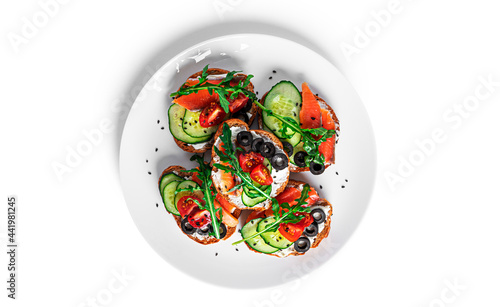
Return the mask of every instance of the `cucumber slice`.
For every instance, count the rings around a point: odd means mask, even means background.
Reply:
[[[272,173],[272,166],[270,161],[268,160],[270,159],[264,158],[264,160],[263,165],[268,168],[269,172]]]
[[[253,198],[249,196],[248,188],[244,186],[242,196],[242,201],[244,205],[248,207],[252,207],[262,202],[267,200],[267,198],[263,196],[261,197],[255,197]],[[266,193],[270,193],[270,189],[272,189],[272,187],[273,186],[269,185],[264,187],[266,187]],[[252,193],[256,193],[258,192],[254,192]]]
[[[208,141],[213,135],[209,135],[205,137],[193,137],[186,133],[183,128],[183,122],[185,114],[187,110],[183,107],[177,104],[172,104],[168,110],[169,124],[169,129],[173,136],[177,139],[184,142],[191,144],[199,143]]]
[[[166,174],[161,178],[159,187],[161,195],[163,196],[163,192],[165,188],[167,185],[168,184],[173,181],[184,181],[184,179],[172,173],[168,173],[170,174]]]
[[[200,190],[196,190],[192,192],[190,191],[180,191],[181,189],[185,189],[193,187],[199,187],[199,185],[195,182],[190,180],[187,180],[180,182],[175,191],[174,205],[177,211],[177,204],[180,199],[185,196],[194,196],[200,199],[203,199],[203,192]]]
[[[177,209],[175,199],[175,192],[177,188],[180,183],[179,181],[172,181],[166,185],[162,193],[162,197],[163,199],[164,205],[167,211],[175,215],[180,215]]]
[[[253,249],[260,252],[268,254],[273,253],[279,250],[279,249],[271,246],[266,243],[260,235],[246,241],[249,246]],[[257,232],[257,227],[259,223],[262,219],[258,218],[250,221],[241,228],[241,234],[244,239],[249,238]]]
[[[213,134],[217,131],[218,125],[207,128],[202,127],[199,122],[199,118],[202,111],[197,112],[193,112],[186,109],[182,123],[184,132],[190,136],[197,138],[201,138],[209,136]]]
[[[279,249],[283,249],[287,248],[293,244],[294,243],[283,237],[282,234],[277,230],[273,232],[267,232],[263,233],[260,235],[268,245]],[[259,222],[257,229],[257,232],[264,230],[265,227],[275,221],[275,217],[269,217]]]
[[[291,138],[280,138],[281,141],[290,143],[293,146],[295,146],[301,141],[302,137],[299,133],[295,133]],[[271,131],[271,129],[264,124],[264,125],[263,129],[272,133],[277,134],[273,131]]]
[[[273,87],[267,94],[263,105],[274,113],[294,119],[299,124],[299,116],[302,100],[301,95],[299,91],[291,81],[282,81],[273,86]],[[279,131],[282,127],[282,122],[278,119],[269,115],[265,112],[263,112],[263,121],[270,130],[276,135],[281,138],[286,137]]]

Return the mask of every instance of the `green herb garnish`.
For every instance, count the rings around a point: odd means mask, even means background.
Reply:
[[[197,161],[199,165],[199,169],[184,170],[183,172],[193,172],[198,174],[197,177],[202,181],[201,189],[204,195],[203,197],[206,204],[203,204],[195,200],[194,200],[197,204],[200,209],[209,211],[211,218],[211,220],[213,231],[208,234],[215,236],[218,239],[220,239],[220,225],[222,221],[222,208],[215,209],[214,204],[215,196],[218,194],[214,187],[211,177],[211,167],[204,162],[203,158],[195,154],[189,159],[192,161]],[[192,188],[193,190],[196,189],[200,190],[200,188]]]
[[[286,138],[291,138],[295,133],[299,133],[302,137],[304,151],[308,154],[305,160],[307,166],[309,167],[311,162],[314,162],[320,164],[325,164],[325,156],[319,152],[319,145],[336,134],[336,130],[328,130],[322,127],[318,128],[310,129],[301,128],[299,124],[292,118],[279,115],[266,108],[255,100],[254,103],[270,116],[274,117],[282,122],[282,126],[279,131]]]
[[[306,212],[310,212],[310,207],[303,207],[303,205],[307,204],[306,200],[309,196],[310,186],[307,184],[305,184],[301,193],[301,195],[296,201],[298,203],[291,207],[288,203],[284,203],[280,205],[277,202],[273,203],[273,207],[272,207],[275,219],[275,221],[266,226],[263,230],[258,232],[251,236],[233,243],[233,245],[236,245],[256,237],[261,234],[267,232],[274,232],[278,230],[280,224],[285,223],[296,223],[300,221],[304,216],[296,216],[295,213]],[[280,208],[289,210],[286,213],[285,210],[280,210]]]
[[[177,92],[170,94],[171,97],[182,96],[196,93],[201,90],[207,90],[211,96],[214,92],[218,94],[220,104],[226,113],[229,113],[229,102],[227,98],[234,99],[241,93],[253,101],[257,101],[257,96],[252,92],[246,89],[250,82],[250,79],[254,77],[253,75],[249,75],[244,79],[238,80],[237,84],[233,86],[229,83],[235,78],[235,74],[242,71],[230,71],[226,76],[219,84],[212,84],[208,82],[208,78],[209,74],[207,72],[209,65],[206,65],[203,69],[202,73],[197,84],[190,86],[188,86],[186,82]]]
[[[221,136],[219,137],[222,143],[223,152],[218,148],[214,144],[214,149],[216,153],[219,157],[221,162],[229,163],[229,166],[218,163],[214,163],[214,167],[224,171],[229,172],[234,176],[238,176],[242,182],[227,192],[230,192],[245,186],[250,189],[250,194],[247,196],[254,197],[262,196],[273,201],[277,203],[277,201],[268,194],[255,186],[249,174],[243,171],[239,163],[237,155],[237,151],[242,151],[242,149],[238,147],[234,148],[231,138],[232,133],[227,123],[223,123],[223,130]]]

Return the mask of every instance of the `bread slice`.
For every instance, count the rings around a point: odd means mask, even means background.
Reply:
[[[334,149],[333,156],[331,161],[326,161],[325,165],[325,169],[331,165],[335,163],[335,146],[338,141],[338,136],[340,129],[339,121],[334,111],[323,99],[316,95],[315,96],[318,101],[321,108],[327,110],[331,116],[335,123],[337,128],[336,133],[333,137],[334,137]],[[309,167],[300,167],[290,162],[290,171],[295,173],[298,172],[304,172],[309,171]],[[259,117],[258,122],[259,129],[264,129],[262,113],[262,109],[258,108]],[[266,92],[260,101],[263,103],[268,92]]]
[[[214,167],[212,171],[212,178],[215,187],[221,196],[239,209],[245,209],[261,211],[268,209],[271,205],[271,200],[264,201],[253,207],[245,206],[241,201],[241,191],[235,191],[235,193],[226,193],[222,187],[222,182],[220,181],[218,173],[221,171]],[[275,144],[277,152],[286,154],[280,141],[274,134],[263,130],[250,130],[249,126],[243,121],[236,119],[230,119],[224,122],[227,123],[230,128],[237,128],[243,130],[250,131],[256,135],[265,139]],[[270,197],[274,197],[280,193],[285,189],[288,182],[290,171],[289,173],[290,162],[288,168],[278,171],[273,168],[271,175],[278,178],[274,178],[273,187]],[[218,138],[222,135],[223,125],[221,124],[215,135],[215,142],[214,147],[219,145]],[[211,163],[220,163],[220,158],[212,147],[212,159]],[[235,144],[236,142],[236,134],[232,135]]]
[[[200,147],[200,144],[195,144],[198,146],[192,146],[194,145],[179,140],[172,136],[174,140],[178,147],[185,151],[195,153],[203,153],[210,149],[214,142],[214,138],[213,138],[206,142]],[[249,125],[252,124],[258,112],[258,107],[254,104],[253,104],[247,115],[250,114],[249,119]],[[206,72],[210,75],[217,75],[226,74],[230,72],[224,69],[216,68],[209,68]],[[246,79],[248,75],[238,73],[239,74],[234,74],[235,78],[239,78]],[[197,78],[202,75],[202,71],[193,74],[187,79],[193,78]],[[254,85],[250,82],[246,89],[254,92]]]
[[[331,218],[333,210],[332,205],[325,199],[319,198],[310,208],[321,207],[329,212],[326,217],[326,220],[322,224],[324,223],[323,229],[317,234],[312,241],[310,249],[315,248],[320,244],[322,240],[329,236],[331,225]],[[293,245],[287,249],[285,253],[280,253],[280,251],[266,255],[276,256],[274,257],[283,258],[289,256],[299,256],[304,255],[308,252],[300,253],[294,250],[293,251]],[[287,187],[294,187],[302,191],[303,186],[307,183],[290,179],[288,183]],[[251,248],[246,241],[245,243],[249,249],[257,253],[262,253]]]
[[[172,173],[187,180],[192,180],[194,174],[191,172],[182,172],[186,169],[181,166],[170,166],[163,171],[158,183],[159,185],[162,177],[167,174]],[[189,238],[201,244],[205,245],[217,243],[221,240],[213,236],[205,235],[207,236],[198,236],[194,234],[186,234]],[[228,227],[226,224],[227,231],[226,236],[222,240],[226,240],[234,234],[236,230],[236,226],[234,227]],[[181,223],[182,217],[178,216],[172,214],[178,226],[182,232]],[[242,210],[236,209],[230,213],[237,218],[240,216]]]

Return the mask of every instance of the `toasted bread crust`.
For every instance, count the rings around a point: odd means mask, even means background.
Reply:
[[[319,96],[315,95],[315,97],[320,103],[322,109],[326,109],[332,117],[338,128],[337,131],[340,131],[339,121],[333,109]],[[309,171],[309,167],[299,167],[291,163],[290,166],[290,171],[295,173],[300,172],[304,172]],[[325,164],[325,169],[331,165],[335,163],[335,148],[337,137],[336,133],[333,137],[334,137],[334,147],[332,161],[327,161]],[[259,113],[258,123],[259,129],[263,129],[263,124],[262,109],[258,108],[257,112]],[[261,103],[263,103],[268,92],[266,92],[261,99]]]
[[[325,238],[329,235],[331,227],[331,215],[326,218],[323,230],[317,235],[315,239],[310,248],[316,248],[321,242]],[[333,212],[333,206],[325,199],[321,198],[313,204],[313,206],[317,205],[326,206],[330,208],[330,212]],[[289,179],[287,187],[293,187],[298,188],[302,185],[306,184],[305,182]],[[307,253],[301,253],[294,251],[284,257],[274,253],[272,254],[266,254],[267,255],[274,256],[279,258],[283,258],[291,255],[294,256],[298,256],[305,255]],[[255,250],[249,246],[247,242],[244,242],[250,250],[256,253],[265,254],[260,252]]]
[[[191,181],[193,174],[192,172],[181,172],[186,169],[181,166],[170,166],[162,172],[158,184],[160,184],[162,178],[165,174],[173,173],[181,177],[186,178]],[[189,238],[199,243],[204,245],[213,244],[218,242],[221,240],[212,236],[206,236],[205,238],[201,239],[191,235],[186,234]],[[236,230],[236,226],[234,227],[230,227],[226,226],[227,230],[227,234],[222,240],[226,240],[234,234]],[[167,212],[173,216],[178,226],[182,232],[181,223],[181,217],[173,214],[167,211]],[[234,217],[239,218],[240,214],[241,214],[241,210],[237,209],[231,213]]]
[[[261,130],[251,130],[248,125],[244,122],[238,119],[229,119],[223,123],[227,123],[229,127],[240,127],[244,128],[248,131],[252,131],[256,133],[261,136],[264,136],[268,138],[279,148],[286,154],[283,149],[283,146],[279,139],[273,134],[267,131]],[[237,208],[258,211],[263,211],[268,209],[271,205],[271,201],[267,201],[269,203],[262,207],[252,207],[242,206],[231,201],[227,194],[221,193],[219,182],[216,181],[212,175],[213,182],[215,187],[221,196]],[[277,192],[276,190],[277,195],[284,191],[288,182],[290,173],[288,174],[287,179],[282,185],[278,187]],[[215,134],[214,140],[216,140],[222,135],[223,127],[222,123]],[[214,159],[217,155],[214,149],[215,145],[212,149],[212,159],[211,164],[214,164]]]
[[[179,140],[172,136],[177,146],[183,150],[188,152],[197,153],[203,153],[210,149],[214,142],[214,137],[205,143],[203,147],[196,149],[193,145]],[[247,112],[251,114],[249,118],[249,124],[251,125],[256,117],[259,108],[255,105],[253,103],[251,109]],[[209,68],[206,72],[210,75],[226,74],[230,72],[224,69],[216,68]],[[202,70],[193,74],[189,78],[196,78],[202,75]],[[246,89],[254,92],[254,85],[250,82]],[[235,74],[234,77],[241,77],[245,78],[248,76],[244,74]]]

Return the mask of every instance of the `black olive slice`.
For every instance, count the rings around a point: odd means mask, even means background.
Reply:
[[[220,239],[222,239],[226,236],[227,232],[227,228],[224,223],[223,225],[221,222],[219,229]]]
[[[323,223],[326,219],[326,215],[324,211],[321,208],[317,208],[313,210],[310,213],[312,216],[314,220],[317,224],[319,224]]]
[[[272,167],[279,171],[280,170],[285,169],[288,165],[288,158],[285,154],[281,153],[277,153],[279,154],[276,154],[272,157],[271,162]]]
[[[322,174],[325,170],[325,166],[322,164],[317,163],[313,162],[311,162],[310,165],[310,171],[313,175],[317,175]]]
[[[251,110],[253,103],[251,99],[249,99],[247,103],[240,111],[241,112],[247,112]]]
[[[294,248],[297,252],[302,253],[304,253],[310,249],[311,244],[310,240],[306,237],[300,237],[294,244]]]
[[[254,139],[251,145],[252,152],[253,151],[258,153],[259,151],[260,153],[260,149],[264,141],[262,138],[257,138],[255,139]]]
[[[181,220],[181,227],[182,231],[186,234],[193,234],[196,230],[188,221],[187,215],[185,218]]]
[[[292,145],[290,143],[286,142],[282,142],[284,150],[289,157],[291,157],[293,154],[293,149],[294,149]]]
[[[305,159],[307,155],[308,154],[304,151],[300,151],[296,153],[295,153],[294,157],[294,161],[297,166],[301,167],[305,167],[306,165]]]
[[[197,229],[197,233],[201,235],[207,235],[212,231],[212,227],[211,224],[209,224],[207,225]]]
[[[270,158],[274,155],[275,151],[275,146],[273,143],[269,142],[265,142],[261,145],[260,150],[261,155],[265,157],[266,158]]]
[[[242,131],[238,133],[237,138],[237,142],[242,146],[248,146],[252,144],[253,138],[252,134],[248,131]]]
[[[243,121],[248,124],[249,122],[249,118],[245,112],[242,112],[240,111],[236,113],[232,117]]]
[[[318,224],[315,222],[312,223],[312,224],[305,228],[303,233],[307,236],[309,237],[313,237],[317,235],[318,233]]]

